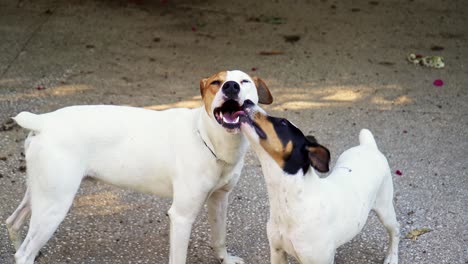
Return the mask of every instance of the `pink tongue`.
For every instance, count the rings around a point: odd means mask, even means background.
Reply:
[[[244,114],[245,112],[241,110],[239,111],[238,111],[232,114],[233,118],[237,118],[238,116]]]
[[[238,112],[230,113],[223,113],[224,117],[229,121],[233,121],[240,115],[244,114],[244,111],[236,111]]]

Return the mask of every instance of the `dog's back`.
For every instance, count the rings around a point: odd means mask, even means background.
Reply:
[[[29,167],[34,167],[34,163],[49,164],[53,157],[61,157],[56,163],[66,163],[65,160],[76,165],[81,173],[118,186],[131,188],[143,192],[157,193],[162,196],[170,196],[172,187],[170,181],[173,170],[172,164],[177,156],[181,157],[188,153],[197,153],[193,145],[201,142],[190,142],[195,137],[191,137],[186,133],[195,133],[195,121],[190,115],[194,115],[193,110],[185,109],[175,109],[165,110],[166,114],[155,111],[132,107],[95,105],[97,106],[78,106],[68,107],[52,112],[38,115],[27,112],[20,113],[14,119],[19,125],[31,131],[25,143],[25,152]],[[183,144],[187,153],[175,153],[178,144]],[[156,180],[158,184],[147,184]],[[37,159],[29,159],[33,156],[40,157]]]
[[[396,220],[395,213],[393,206],[393,185],[391,172],[387,159],[379,150],[372,134],[368,129],[362,129],[359,135],[360,144],[344,152],[339,158],[333,172],[329,177],[336,187],[334,194],[337,195],[331,199],[335,202],[335,209],[339,208],[336,212],[336,217],[346,219],[345,224],[336,225],[336,245],[338,246],[350,240],[361,231],[367,220],[369,211],[374,210],[386,228],[390,236],[391,241],[385,263],[397,264],[398,260],[399,225]]]
[[[359,136],[359,140],[360,144],[345,151],[341,154],[336,163],[335,168],[329,177],[343,177],[341,181],[351,180],[350,177],[356,177],[360,180],[366,180],[366,178],[381,178],[385,174],[390,174],[390,171],[386,157],[379,151],[375,140],[371,132],[367,129],[361,129]],[[340,175],[344,173],[349,174],[346,178]],[[348,170],[337,170],[346,168]]]
[[[93,135],[99,134],[98,132],[103,132],[94,130],[99,129],[107,130],[116,129],[122,131],[133,128],[138,125],[143,126],[169,126],[177,123],[178,120],[183,119],[187,120],[192,110],[183,108],[176,108],[163,111],[164,113],[177,112],[177,119],[175,115],[160,114],[162,111],[155,111],[141,108],[125,106],[99,105],[87,105],[85,106],[73,106],[67,107],[51,112],[43,114],[35,114],[28,112],[22,112],[13,118],[18,125],[31,131],[40,132],[47,128],[48,133],[58,130],[74,129],[73,133],[78,133],[93,129]]]
[[[384,196],[393,197],[393,186],[392,186],[390,169],[386,157],[379,150],[372,134],[368,129],[362,129],[359,135],[359,140],[360,144],[345,151],[339,158],[332,172],[327,178],[332,187],[330,189],[333,193],[332,202],[335,208],[342,208],[334,213],[340,217],[348,218],[350,223],[360,223],[356,226],[341,226],[342,230],[336,234],[348,234],[345,236],[338,236],[337,245],[340,245],[348,241],[361,231],[367,219],[369,211],[375,209],[375,205],[377,201],[381,200],[382,191],[389,192]]]

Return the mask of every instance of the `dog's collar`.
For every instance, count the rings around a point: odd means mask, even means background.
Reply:
[[[219,161],[227,163],[227,162],[217,157],[217,155],[215,153],[206,142],[200,132],[201,131],[197,129],[197,133],[204,144],[207,148],[212,154],[216,160],[217,161]]]

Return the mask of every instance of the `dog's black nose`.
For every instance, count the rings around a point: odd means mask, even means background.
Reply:
[[[233,99],[236,98],[239,93],[240,89],[240,87],[238,83],[233,81],[229,81],[223,84],[225,85],[222,86],[222,90],[225,95],[229,98]]]

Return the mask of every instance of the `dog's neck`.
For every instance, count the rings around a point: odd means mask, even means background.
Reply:
[[[204,143],[218,160],[232,165],[237,164],[238,161],[243,158],[248,146],[248,143],[242,133],[233,134],[228,132],[220,125],[208,115],[204,107],[199,108],[200,116],[197,128],[201,138]]]
[[[284,172],[282,168],[272,159],[270,155],[259,146],[258,148],[254,148],[258,155],[264,176],[271,205],[276,205],[270,207],[270,213],[273,215],[287,215],[290,208],[295,206],[296,202],[300,203],[304,194],[308,195],[316,188],[320,188],[320,186],[324,181],[315,172],[313,168],[309,168],[308,172],[304,175],[302,174],[302,170],[300,170],[294,175],[290,175]]]

